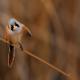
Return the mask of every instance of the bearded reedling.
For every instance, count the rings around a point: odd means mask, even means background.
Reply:
[[[15,46],[13,45],[17,45],[20,46],[21,50],[22,48],[23,50],[21,42],[22,36],[24,36],[25,33],[29,34],[27,35],[31,37],[31,35],[32,35],[30,30],[24,25],[15,19],[13,18],[11,18],[8,23],[8,24],[5,29],[4,39],[10,43],[9,45],[9,49],[8,60],[8,66],[11,67],[12,67],[15,57]]]
[[[12,17],[9,21],[7,26],[5,27],[4,25],[5,28],[3,30],[4,36],[3,34],[3,39],[1,39],[3,42],[4,40],[4,42],[9,44],[9,48],[8,61],[8,66],[11,67],[12,67],[15,57],[15,45],[18,45],[23,51],[25,53],[30,56],[43,63],[47,65],[51,68],[54,69],[60,73],[66,76],[67,77],[72,78],[70,74],[66,73],[60,69],[49,63],[43,59],[38,57],[38,56],[35,55],[31,53],[26,50],[23,49],[21,42],[22,37],[22,35],[23,37],[26,32],[30,38],[32,35],[31,31],[24,25],[15,19],[13,18]]]

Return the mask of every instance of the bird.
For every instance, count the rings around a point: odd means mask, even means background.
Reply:
[[[21,49],[22,50],[23,50],[22,43],[21,44],[22,37],[22,35],[23,37],[26,32],[28,36],[31,37],[32,35],[32,33],[30,29],[20,22],[14,18],[10,18],[8,22],[8,23],[5,28],[4,39],[9,42],[9,47],[8,60],[8,66],[11,67],[12,67],[13,63],[15,59],[15,46],[13,45],[18,45]]]

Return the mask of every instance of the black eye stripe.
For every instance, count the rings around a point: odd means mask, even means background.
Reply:
[[[19,27],[19,26],[15,21],[15,26]]]

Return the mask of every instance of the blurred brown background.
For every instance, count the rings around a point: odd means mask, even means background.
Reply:
[[[27,39],[23,40],[23,42],[24,48],[43,59],[54,65],[62,70],[67,73],[72,75],[72,78],[69,78],[61,74],[55,70],[52,70],[51,68],[35,59],[29,56],[24,54],[20,49],[16,49],[16,58],[13,66],[10,70],[7,65],[7,55],[9,50],[8,49],[8,44],[6,44],[1,41],[0,42],[0,80],[80,80],[80,39],[80,0],[0,0],[0,15],[3,19],[3,25],[5,20],[6,21],[4,14],[10,16],[14,17],[21,22],[30,28],[32,32],[32,38],[28,40]]]

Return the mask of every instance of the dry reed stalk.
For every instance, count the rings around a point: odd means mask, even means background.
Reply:
[[[49,63],[41,58],[40,58],[37,56],[28,51],[24,49],[22,51],[28,55],[34,58],[43,63],[47,65],[51,68],[57,71],[65,76],[69,78],[71,78],[71,75],[66,73],[60,69]],[[4,40],[6,39],[0,38],[0,40],[8,44],[10,44],[9,41]],[[12,45],[16,47],[17,48],[21,48],[17,46],[15,46],[17,45]]]

